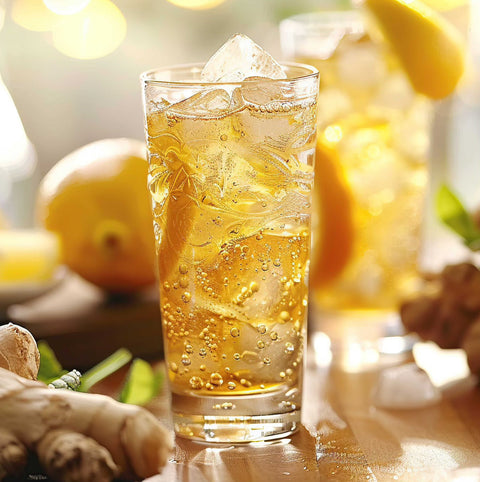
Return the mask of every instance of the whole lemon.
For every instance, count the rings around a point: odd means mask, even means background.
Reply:
[[[58,234],[61,240],[63,262],[71,269],[90,282],[110,292],[127,293],[136,291],[155,282],[155,252],[150,198],[147,186],[148,164],[145,157],[145,145],[139,141],[123,138],[96,141],[73,152],[58,162],[46,175],[40,184],[36,207],[38,220],[45,228]]]

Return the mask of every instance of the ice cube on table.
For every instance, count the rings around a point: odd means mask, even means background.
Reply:
[[[428,407],[440,402],[441,398],[441,394],[438,388],[434,386],[426,372],[421,369],[414,363],[387,368],[382,371],[372,394],[372,401],[375,406],[379,408],[392,409],[414,409]]]
[[[210,58],[202,70],[201,77],[202,81],[207,82],[240,82],[249,77],[264,77],[274,79],[285,79],[286,75],[278,62],[267,52],[246,36],[242,34],[235,34]]]

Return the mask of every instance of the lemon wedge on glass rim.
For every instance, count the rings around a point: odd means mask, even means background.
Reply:
[[[415,90],[433,99],[445,98],[453,92],[463,74],[465,66],[465,47],[461,36],[456,28],[437,12],[419,0],[365,0],[364,5],[376,20],[383,34],[399,59]]]

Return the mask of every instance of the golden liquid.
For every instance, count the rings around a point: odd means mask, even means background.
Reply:
[[[257,105],[246,105],[233,94],[241,106],[224,114],[198,113],[210,95],[203,93],[188,101],[184,110],[182,105],[164,110],[162,103],[146,117],[150,167],[150,188],[152,195],[160,281],[160,295],[166,354],[172,391],[180,394],[243,395],[268,392],[286,384],[297,385],[302,364],[307,296],[310,237],[310,200],[313,181],[313,165],[315,104],[290,104],[262,109]]]
[[[353,311],[360,310],[395,310],[399,301],[417,289],[421,223],[427,179],[427,155],[429,144],[430,101],[414,92],[396,61],[383,45],[375,43],[367,37],[351,38],[347,36],[340,43],[329,59],[302,58],[297,60],[316,66],[320,72],[319,121],[319,135],[337,152],[350,194],[353,224],[352,253],[345,267],[329,285],[312,295],[320,307],[329,310]],[[322,246],[314,245],[314,250],[321,250]]]

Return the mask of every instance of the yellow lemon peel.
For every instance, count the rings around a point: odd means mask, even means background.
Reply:
[[[424,3],[419,0],[365,0],[365,5],[377,21],[384,35],[399,59],[415,90],[433,99],[443,98],[451,94],[455,89],[464,72],[465,66],[465,47],[459,31],[442,16]]]
[[[49,230],[58,233],[62,241],[62,260],[69,268],[87,280],[108,291],[115,292],[134,292],[155,282],[155,252],[150,198],[147,186],[148,164],[145,158],[145,147],[142,142],[131,139],[105,139],[90,144],[73,152],[60,161],[47,173],[40,186],[36,207],[40,223]]]

